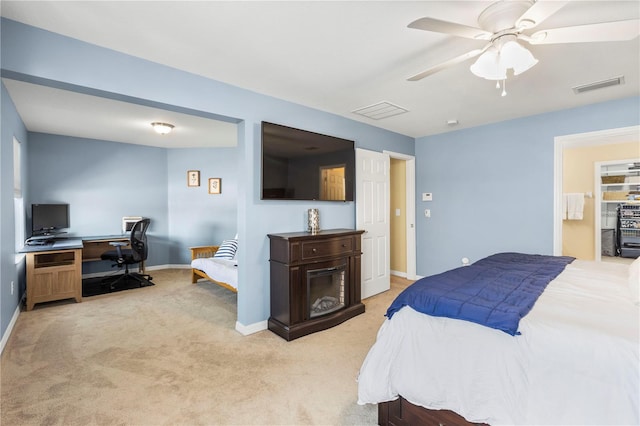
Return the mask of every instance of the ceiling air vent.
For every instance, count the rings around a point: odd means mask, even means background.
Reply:
[[[595,82],[573,87],[574,93],[578,94],[593,90],[599,89],[611,86],[619,85],[624,84],[624,76],[619,76],[612,78]]]
[[[376,120],[378,120],[401,114],[408,112],[408,110],[404,108],[398,106],[385,101],[384,101],[368,106],[357,109],[351,112]]]

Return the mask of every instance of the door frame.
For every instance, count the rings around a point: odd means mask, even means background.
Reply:
[[[557,256],[562,255],[562,244],[563,224],[562,220],[563,172],[563,151],[568,148],[583,147],[591,145],[602,145],[629,142],[633,140],[640,140],[640,125],[610,129],[605,130],[560,136],[554,137],[554,180],[553,227],[553,254]],[[600,231],[594,227],[596,246],[601,248]]]
[[[409,280],[416,280],[416,234],[415,219],[416,215],[415,208],[415,156],[384,150],[382,152],[388,154],[390,158],[405,161],[406,171],[405,176],[406,206],[405,204],[406,220],[406,278]]]

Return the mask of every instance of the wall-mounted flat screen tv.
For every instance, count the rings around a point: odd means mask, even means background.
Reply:
[[[307,131],[267,122],[262,122],[262,157],[261,200],[307,200],[354,201],[355,153],[355,145],[353,141]]]

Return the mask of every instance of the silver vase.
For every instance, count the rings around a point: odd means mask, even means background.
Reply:
[[[314,209],[308,209],[308,223],[307,232],[314,234],[320,231],[319,220],[319,213],[318,209],[312,208]]]

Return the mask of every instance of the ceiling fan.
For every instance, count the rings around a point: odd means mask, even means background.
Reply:
[[[468,52],[432,67],[408,78],[409,81],[416,81],[480,55],[477,61],[471,66],[471,70],[475,75],[490,80],[503,81],[503,96],[505,95],[504,82],[507,77],[507,70],[512,69],[515,76],[529,69],[538,62],[533,56],[519,41],[525,42],[532,45],[630,40],[640,35],[640,20],[636,19],[610,22],[606,22],[542,30],[530,34],[526,34],[566,5],[570,1],[516,0],[503,0],[492,4],[479,15],[477,28],[427,17],[421,18],[409,23],[408,28],[454,35],[460,37],[489,41],[482,47]]]

